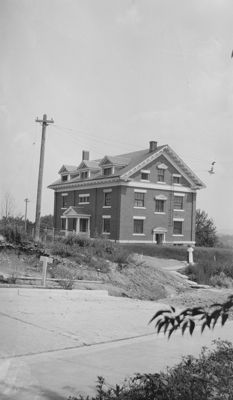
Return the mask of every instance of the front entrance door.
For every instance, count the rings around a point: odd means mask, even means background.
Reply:
[[[76,232],[77,220],[78,219],[73,218],[72,221],[72,231],[75,232]]]
[[[163,234],[159,234],[159,233],[155,235],[155,239],[157,244],[159,245],[163,243]]]

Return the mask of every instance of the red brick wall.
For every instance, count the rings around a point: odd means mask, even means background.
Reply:
[[[105,215],[111,215],[111,234],[106,236],[110,239],[115,240],[119,240],[119,226],[120,204],[120,187],[112,187],[112,201],[111,208],[104,208],[104,193],[103,188],[97,188],[77,190],[73,191],[55,192],[54,211],[54,227],[57,229],[61,229],[61,217],[65,210],[62,207],[62,193],[67,193],[66,200],[67,198],[67,208],[71,206],[77,206],[82,209],[82,213],[86,214],[91,215],[90,222],[90,231],[91,237],[102,234],[103,219],[102,216]],[[90,204],[79,204],[79,194],[90,194]],[[69,221],[69,229],[72,230],[72,223],[73,222]]]
[[[195,229],[193,221],[195,211],[195,201],[192,206],[192,201],[193,193],[185,193],[184,200],[184,211],[174,211],[174,200],[173,193],[170,191],[156,189],[147,189],[145,196],[145,209],[134,208],[134,188],[130,188],[122,187],[121,202],[120,227],[120,240],[147,241],[152,241],[152,230],[155,228],[162,227],[167,229],[166,237],[166,241],[170,242],[177,241],[190,241],[194,240],[194,231]],[[142,216],[146,217],[144,221],[144,236],[133,235],[133,224],[134,226],[133,217]],[[167,197],[165,204],[165,214],[155,214],[155,196],[159,195],[160,193]],[[173,236],[173,218],[184,218],[183,227],[183,236]]]

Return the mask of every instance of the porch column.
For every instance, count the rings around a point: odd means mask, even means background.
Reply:
[[[88,218],[87,231],[89,238],[90,236],[90,218]]]
[[[80,218],[77,218],[76,225],[76,234],[78,235],[80,231]]]
[[[68,218],[66,218],[65,229],[65,236],[69,235],[68,234]]]

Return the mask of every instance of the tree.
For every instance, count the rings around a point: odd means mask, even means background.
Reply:
[[[210,307],[214,310],[210,312],[201,307],[188,308],[181,312],[177,313],[174,307],[170,306],[170,309],[162,310],[158,311],[151,319],[148,323],[155,322],[155,328],[158,334],[164,327],[163,333],[168,335],[168,339],[171,335],[175,331],[181,328],[182,336],[187,329],[191,335],[197,325],[201,322],[201,332],[203,332],[206,327],[213,330],[218,320],[221,319],[221,325],[223,326],[227,320],[229,316],[229,312],[233,305],[233,295],[230,295],[225,303],[215,303]]]
[[[53,228],[53,215],[49,214],[49,215],[42,216],[40,219],[40,223],[42,228]]]
[[[217,243],[218,240],[216,232],[216,227],[212,219],[208,217],[208,215],[205,211],[201,211],[199,208],[196,213],[196,224],[195,228],[196,232],[196,246],[214,247]]]
[[[14,213],[15,205],[15,201],[13,197],[10,192],[6,192],[2,200],[1,205],[1,211],[2,221],[4,225],[6,225],[11,217],[13,217]]]

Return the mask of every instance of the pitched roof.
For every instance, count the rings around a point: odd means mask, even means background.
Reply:
[[[118,177],[121,179],[127,180],[136,172],[144,167],[159,156],[161,154],[170,159],[181,173],[187,178],[192,185],[199,187],[205,187],[204,183],[198,178],[195,174],[183,161],[168,145],[157,146],[156,151],[150,152],[149,148],[142,150],[122,154],[114,156],[105,156],[104,158],[97,160],[85,161],[87,160],[82,161],[78,168],[85,162],[86,167],[98,171],[100,168],[101,163],[105,160],[107,160],[114,165],[121,167],[123,167],[115,170],[115,174],[110,176],[103,176],[102,169],[94,175],[84,181],[89,182],[93,180],[105,179],[107,180]],[[60,184],[67,185],[70,183],[80,182],[80,178],[78,177],[71,178],[69,181],[63,182],[60,179],[49,186],[51,189],[55,186]],[[77,167],[71,166],[62,166],[72,168],[73,171],[77,171]]]
[[[106,162],[104,161],[109,161],[110,164],[117,166],[127,166],[130,161],[130,159],[129,158],[125,158],[121,156],[110,156],[106,155],[100,162],[99,165],[102,165]]]
[[[71,165],[62,165],[62,166],[59,171],[58,173],[61,174],[59,173],[66,172],[71,173],[77,171],[77,166]]]
[[[99,164],[98,162],[94,160],[92,161],[86,160],[84,160],[79,164],[78,169],[84,168],[87,167],[85,168],[96,169],[100,169]]]

